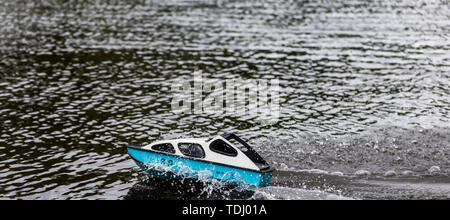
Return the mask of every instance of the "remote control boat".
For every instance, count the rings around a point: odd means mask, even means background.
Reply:
[[[184,180],[204,180],[208,181],[213,179],[225,182],[227,184],[246,184],[254,186],[269,186],[273,170],[263,158],[251,147],[247,143],[237,136],[233,134],[226,134],[209,139],[205,138],[176,139],[174,140],[160,141],[144,146],[137,146],[131,145],[127,147],[128,153],[138,166],[152,176],[160,178]]]

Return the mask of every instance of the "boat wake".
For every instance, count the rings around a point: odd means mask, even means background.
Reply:
[[[427,129],[418,127],[413,129],[409,129],[398,127],[380,127],[358,134],[339,136],[311,134],[300,134],[295,138],[282,139],[282,138],[255,140],[250,144],[261,147],[257,149],[275,170],[292,171],[310,171],[316,173],[324,173],[340,175],[369,176],[404,176],[443,175],[450,176],[450,165],[448,160],[450,153],[450,130],[445,128],[431,128]]]
[[[271,187],[262,188],[256,191],[251,199],[266,200],[352,200],[353,198],[320,190],[306,189],[294,188],[278,186],[269,186]]]
[[[147,175],[141,175],[138,182],[131,187],[124,199],[131,200],[237,200],[342,200],[365,199],[450,199],[450,189],[449,178],[445,176],[415,176],[388,178],[384,177],[363,177],[331,175],[322,173],[284,171],[276,171],[274,174],[274,181],[271,186],[265,187],[245,187],[245,185],[236,185],[232,186],[224,184],[220,182],[200,181],[185,181],[154,178]]]
[[[265,141],[253,144],[276,170],[273,174],[271,185],[267,187],[249,187],[237,185],[229,186],[227,182],[197,176],[198,181],[191,182],[189,174],[176,181],[160,180],[141,175],[138,181],[128,192],[126,199],[230,199],[295,200],[310,199],[314,200],[341,199],[450,199],[450,181],[448,159],[450,142],[448,130],[442,129],[420,129],[414,130],[391,127],[372,131],[365,134],[333,138],[326,136],[309,136],[299,137],[295,140],[285,141],[279,139]],[[163,166],[158,168],[163,172],[169,168]],[[189,167],[185,166],[185,173],[189,173]]]
[[[216,199],[225,200],[347,200],[352,198],[341,195],[341,192],[331,187],[327,187],[326,184],[319,187],[312,187],[304,185],[300,188],[293,186],[285,185],[275,182],[273,186],[265,187],[257,187],[244,184],[230,184],[229,182],[211,179],[206,177],[198,177],[194,178],[186,173],[181,174],[182,178],[174,179],[157,178],[149,175],[141,174],[137,183],[132,187],[124,198],[128,200],[162,200],[166,199],[189,200],[218,200]],[[274,177],[277,181],[283,176],[283,172],[276,172]],[[159,165],[157,169],[169,171],[169,168]]]

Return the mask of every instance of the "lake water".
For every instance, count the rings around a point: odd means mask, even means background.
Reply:
[[[147,198],[196,198],[197,195],[156,190],[128,156],[124,147],[129,143],[148,144],[155,140],[179,137],[200,137],[233,132],[247,140],[276,170],[271,187],[253,192],[249,198],[271,199],[384,198],[450,199],[450,8],[447,0],[403,0],[396,1],[332,0],[292,1],[251,0],[193,1],[182,0],[156,1],[114,1],[100,0],[95,3],[74,0],[60,1],[47,0],[33,1],[3,0],[0,6],[0,199],[100,199]],[[281,114],[275,125],[260,125],[255,114],[243,117],[199,114],[178,115],[171,112],[172,84],[192,77],[194,71],[201,71],[204,77],[221,80],[231,79],[279,79]],[[241,195],[234,197],[219,190],[216,194],[205,193],[200,198],[247,198]],[[372,175],[359,177],[353,173],[366,169]],[[396,177],[383,177],[390,170],[397,172]],[[428,169],[439,165],[440,171],[431,174]]]

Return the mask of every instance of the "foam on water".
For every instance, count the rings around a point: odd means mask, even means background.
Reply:
[[[353,198],[343,196],[327,192],[320,190],[314,190],[295,188],[275,186],[270,186],[270,187],[258,189],[255,193],[251,199],[279,200],[353,200]]]

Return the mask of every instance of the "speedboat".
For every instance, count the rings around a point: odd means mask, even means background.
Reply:
[[[236,135],[232,134],[226,134],[210,138],[193,138],[158,141],[148,145],[142,146],[131,145],[127,146],[128,153],[138,166],[149,174],[154,177],[160,178],[182,180],[219,181],[228,184],[245,184],[253,186],[269,186],[273,170],[265,160],[248,144]]]

